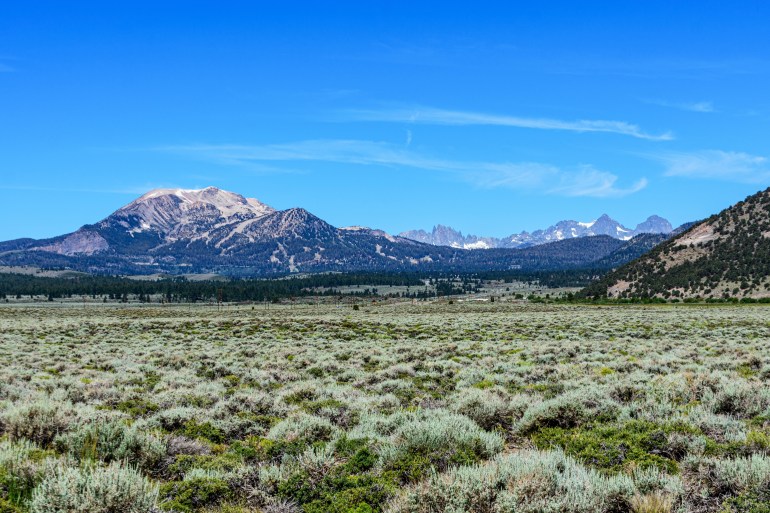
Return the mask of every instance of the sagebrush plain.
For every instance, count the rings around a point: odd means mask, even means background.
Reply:
[[[185,512],[339,513],[668,512],[765,512],[770,498],[770,309],[763,305],[576,305],[422,302],[365,305],[356,310],[338,305],[202,307],[172,306],[7,306],[0,308],[0,511],[149,512],[159,510]]]

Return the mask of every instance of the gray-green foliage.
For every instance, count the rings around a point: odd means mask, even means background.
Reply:
[[[42,445],[48,445],[61,433],[67,430],[74,421],[75,415],[72,404],[63,402],[58,402],[47,398],[31,398],[12,404],[2,413],[2,424],[5,432],[12,440],[29,440]]]
[[[571,428],[597,420],[611,421],[618,416],[619,408],[606,391],[599,388],[588,387],[568,392],[555,398],[535,404],[528,408],[514,428],[518,433],[527,434],[542,428],[555,427]]]
[[[438,453],[450,456],[454,451],[462,450],[469,451],[482,458],[490,458],[502,450],[504,443],[502,436],[496,433],[487,432],[467,417],[440,410],[431,410],[402,414],[390,435],[390,444],[384,445],[381,454],[386,463],[413,453]]]
[[[723,459],[708,457],[688,457],[684,462],[688,478],[693,489],[698,491],[701,496],[714,496],[718,497],[732,494],[736,492],[755,492],[766,490],[770,484],[770,457],[758,454],[754,454],[749,457],[743,457]]]
[[[121,460],[133,465],[139,466],[147,470],[151,470],[158,465],[166,454],[166,445],[162,440],[151,434],[143,432],[136,428],[117,421],[97,422],[82,425],[66,435],[61,435],[56,438],[55,443],[60,450],[79,460],[101,460],[105,462],[109,462]]]
[[[767,500],[770,443],[770,358],[767,347],[770,331],[766,307],[639,306],[605,307],[424,302],[420,304],[372,305],[357,311],[320,307],[214,310],[206,307],[82,308],[0,307],[0,499],[25,511],[34,493],[40,512],[58,500],[69,509],[86,490],[103,498],[85,507],[99,508],[113,500],[117,508],[145,507],[153,501],[153,482],[162,487],[161,505],[194,512],[359,512],[381,510],[390,500],[392,511],[504,512],[611,511],[664,507],[680,512],[716,513],[724,506]]]
[[[632,478],[624,476],[607,477],[585,467],[557,451],[545,452],[526,450],[497,458],[486,464],[458,468],[442,474],[433,475],[427,481],[408,490],[390,505],[387,513],[499,513],[510,511],[525,513],[537,513],[547,511],[570,513],[607,513],[628,510],[635,489]]]
[[[62,462],[56,462],[48,468],[42,481],[34,491],[30,505],[31,513],[148,513],[153,510],[158,493],[157,487],[135,469],[116,462],[105,467],[88,465],[78,467]]]

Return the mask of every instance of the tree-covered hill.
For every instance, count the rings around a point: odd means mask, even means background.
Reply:
[[[607,296],[616,298],[635,297],[690,298],[770,297],[770,189],[765,189],[693,226],[679,235],[658,246],[644,256],[621,267],[585,289],[581,294],[587,297]]]

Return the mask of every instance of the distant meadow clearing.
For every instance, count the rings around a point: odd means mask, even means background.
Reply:
[[[324,304],[225,307],[62,305],[5,305],[0,307],[0,512],[83,512],[360,513],[721,512],[770,512],[770,310],[764,305],[703,305],[607,306],[492,303],[405,302],[353,307]]]

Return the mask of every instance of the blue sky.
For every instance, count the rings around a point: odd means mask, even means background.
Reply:
[[[656,213],[676,224],[702,218],[770,185],[770,44],[767,36],[770,2],[496,2],[492,3],[338,2],[332,9],[317,2],[112,2],[29,2],[0,5],[0,203],[3,214],[0,239],[55,236],[102,218],[150,188],[215,186],[257,198],[277,208],[302,206],[336,226],[365,225],[396,232],[444,223],[468,233],[497,236],[545,227],[561,219],[591,220],[606,212],[630,227]]]

